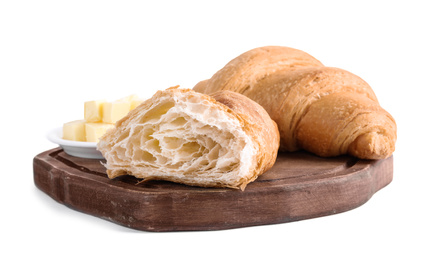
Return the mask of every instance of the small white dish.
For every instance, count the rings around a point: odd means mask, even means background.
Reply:
[[[86,142],[66,140],[62,138],[62,127],[54,129],[47,134],[47,139],[63,148],[64,152],[72,156],[83,158],[96,159],[104,159],[100,151],[97,150],[97,143],[93,142]]]

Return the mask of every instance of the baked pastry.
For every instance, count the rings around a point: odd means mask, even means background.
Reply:
[[[307,53],[292,48],[276,46],[268,46],[250,50],[233,59],[224,67],[213,75],[210,79],[199,82],[194,88],[195,91],[207,94],[222,90],[228,90],[240,93],[255,101],[265,108],[273,120],[277,123],[280,134],[280,151],[295,151],[303,149],[324,157],[348,154],[364,159],[380,159],[388,157],[394,152],[397,135],[397,129],[395,121],[391,115],[381,107],[372,89],[364,80],[349,72],[338,68],[326,67],[319,61]]]
[[[174,87],[163,91],[159,91],[150,99],[145,101],[117,123],[115,128],[108,131],[99,141],[98,148],[106,159],[107,175],[111,178],[126,174],[147,180],[165,180],[190,185],[206,187],[227,187],[244,189],[245,186],[274,165],[277,156],[279,145],[279,134],[276,124],[261,106],[244,96],[230,91],[219,91],[210,96],[196,92],[190,89],[181,89]]]

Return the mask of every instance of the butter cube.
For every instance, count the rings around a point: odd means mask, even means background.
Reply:
[[[105,123],[109,123],[113,124],[125,116],[126,116],[129,111],[130,111],[131,103],[127,101],[117,101],[113,102],[104,102],[103,105],[103,114],[102,121]]]
[[[92,101],[88,101],[84,103],[84,118],[86,121],[87,122],[100,122],[102,121],[103,113],[103,105],[105,101],[106,100],[96,100]]]
[[[133,100],[131,101],[131,105],[130,110],[132,110],[138,106],[142,103],[143,103],[143,100],[139,99],[135,100]]]
[[[64,124],[63,125],[63,139],[75,141],[86,141],[85,126],[85,120],[76,120],[74,121],[68,122]]]
[[[130,110],[132,110],[142,103],[144,101],[138,97],[138,96],[134,94],[129,96],[128,96],[118,100],[119,101],[130,102]]]
[[[106,131],[114,126],[113,124],[101,123],[86,123],[85,125],[86,137],[86,141],[89,142],[98,142],[100,137],[105,134]]]

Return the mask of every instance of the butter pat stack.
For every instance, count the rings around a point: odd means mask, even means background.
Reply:
[[[63,139],[75,141],[90,142],[98,142],[99,138],[109,129],[113,127],[116,122],[128,114],[128,112],[138,106],[143,101],[135,95],[132,95],[112,102],[108,102],[104,100],[100,100],[88,101],[84,103],[84,120],[76,120],[63,124]]]

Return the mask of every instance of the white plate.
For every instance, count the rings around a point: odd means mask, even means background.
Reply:
[[[100,151],[97,150],[97,143],[93,142],[89,142],[73,141],[62,139],[62,128],[61,127],[54,129],[48,133],[47,138],[52,142],[58,145],[63,148],[64,152],[72,156],[84,158],[95,159],[104,159]]]

